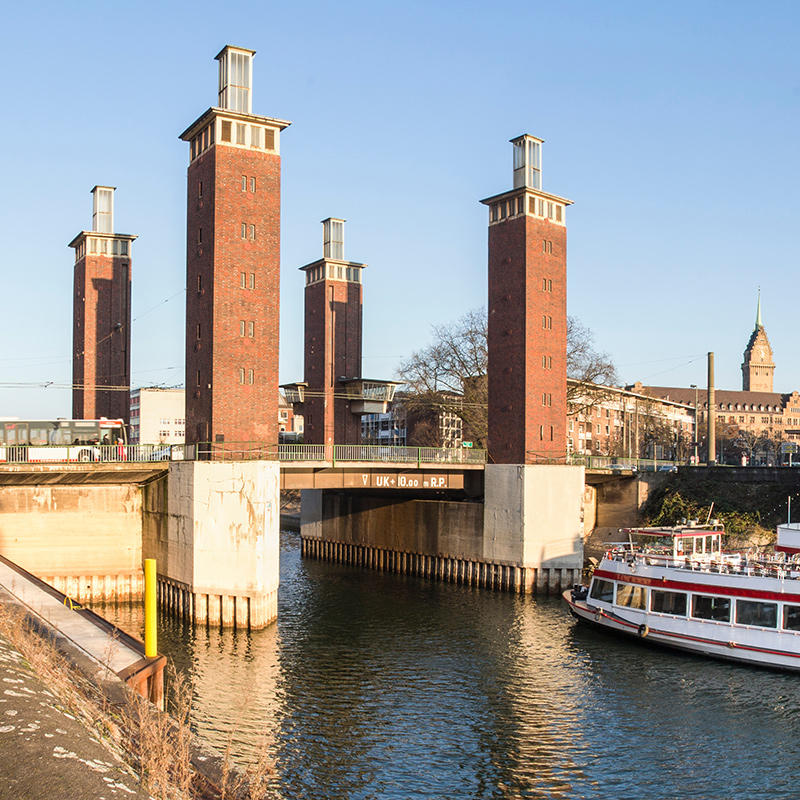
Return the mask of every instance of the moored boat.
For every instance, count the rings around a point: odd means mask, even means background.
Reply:
[[[691,524],[676,527],[622,529],[628,541],[611,544],[593,573],[590,584],[563,592],[573,616],[607,629],[636,636],[652,642],[704,655],[774,668],[800,670],[800,555],[723,552],[722,546],[723,527],[716,523],[706,526]]]

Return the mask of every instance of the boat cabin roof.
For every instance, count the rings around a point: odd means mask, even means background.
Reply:
[[[621,533],[640,536],[649,536],[659,538],[691,538],[714,535],[720,535],[725,533],[723,526],[716,523],[708,526],[694,526],[690,525],[684,526],[662,527],[625,528],[620,530]]]

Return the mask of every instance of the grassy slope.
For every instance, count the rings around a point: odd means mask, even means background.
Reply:
[[[787,519],[787,487],[779,484],[763,483],[735,483],[710,477],[699,480],[691,474],[676,473],[662,487],[652,491],[642,513],[648,525],[669,525],[678,524],[682,518],[706,520],[713,501],[712,517],[722,520],[731,540],[728,544],[737,547],[753,545],[765,546],[774,542],[776,525]],[[800,519],[800,497],[793,495],[792,499],[796,509],[796,514]]]

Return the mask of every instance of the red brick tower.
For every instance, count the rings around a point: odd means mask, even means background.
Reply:
[[[131,291],[131,242],[138,237],[133,235],[114,233],[113,208],[114,187],[94,186],[93,191],[93,231],[83,231],[68,245],[75,250],[73,323],[73,419],[95,419],[104,417],[129,421],[131,317],[130,305]]]
[[[514,189],[483,200],[490,210],[488,245],[488,376],[489,458],[496,463],[522,464],[564,459],[566,447],[566,242],[565,209],[572,201],[541,191],[541,140],[527,134],[512,140],[514,157]]]
[[[190,144],[187,214],[186,399],[186,443],[210,441],[277,443],[280,231],[280,132],[291,123],[251,114],[252,62],[254,51],[227,46],[215,57],[219,62],[219,107],[210,108],[179,137]]]
[[[347,388],[352,379],[361,377],[362,343],[362,292],[361,273],[366,264],[344,261],[344,220],[329,218],[323,221],[323,258],[300,268],[306,273],[305,306],[305,367],[304,442],[310,444],[359,444],[361,437],[361,418],[351,411]]]

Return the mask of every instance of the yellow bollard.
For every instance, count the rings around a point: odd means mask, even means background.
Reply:
[[[157,617],[156,592],[157,588],[156,559],[145,559],[144,564],[145,598],[145,658],[154,658],[158,655],[157,640]]]

